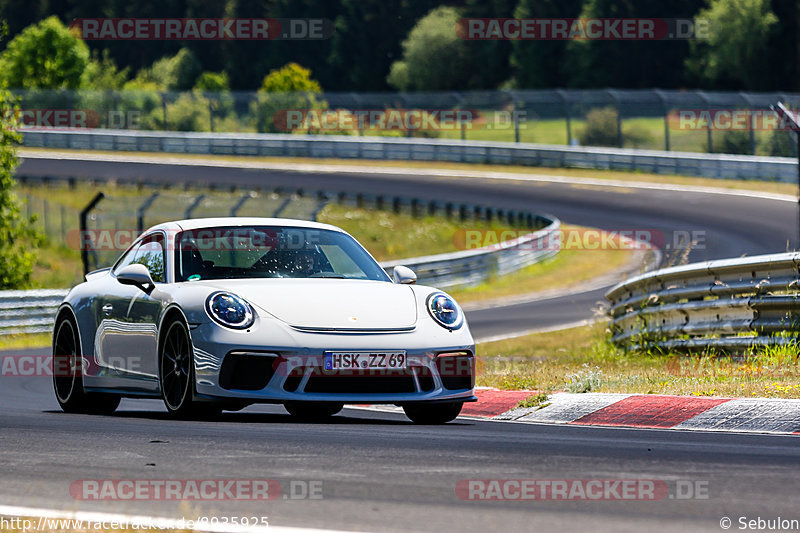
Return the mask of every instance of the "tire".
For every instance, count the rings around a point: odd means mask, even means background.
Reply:
[[[197,402],[194,398],[194,375],[193,350],[187,327],[183,321],[175,320],[167,324],[159,351],[159,383],[162,399],[169,414],[175,418],[186,419],[212,419],[218,417],[222,411],[222,406],[212,402]]]
[[[461,411],[463,406],[463,402],[455,402],[451,403],[425,403],[404,405],[403,408],[406,415],[411,421],[417,424],[430,425],[437,425],[446,423],[455,419]]]
[[[284,405],[285,409],[293,416],[305,421],[323,421],[328,419],[343,410],[343,403],[327,402],[301,402],[286,402]]]
[[[85,392],[82,378],[83,370],[82,366],[83,362],[76,323],[69,314],[61,314],[54,329],[53,342],[53,356],[51,366],[55,396],[62,410],[67,413],[97,414],[110,415],[116,410],[121,400],[121,396],[105,393]]]

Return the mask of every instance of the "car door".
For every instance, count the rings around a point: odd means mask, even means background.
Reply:
[[[141,264],[147,267],[155,284],[165,283],[165,235],[159,231],[143,238],[113,269],[110,289],[103,299],[101,311],[103,317],[99,343],[101,364],[121,373],[125,377],[133,380],[156,381],[158,376],[158,323],[163,303],[155,296],[159,293],[157,289],[148,293],[136,286],[120,284],[116,279],[116,272],[130,264]]]

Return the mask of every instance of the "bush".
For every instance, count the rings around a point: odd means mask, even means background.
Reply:
[[[321,91],[321,86],[317,81],[312,79],[310,71],[295,63],[289,63],[280,69],[271,71],[265,78],[258,92],[257,101],[253,103],[253,113],[256,118],[256,131],[275,133],[286,132],[286,127],[281,115],[288,110],[321,110],[327,107],[325,102],[317,98]]]
[[[728,130],[723,133],[717,146],[714,147],[715,152],[730,154],[748,155],[752,153],[751,146],[751,140],[749,131],[740,131]]]
[[[617,113],[615,109],[611,107],[592,109],[586,116],[586,126],[578,132],[578,137],[581,145],[592,146],[618,146],[618,132]]]
[[[776,130],[771,132],[761,146],[761,152],[769,156],[782,157],[796,157],[797,144],[794,136],[790,131]]]

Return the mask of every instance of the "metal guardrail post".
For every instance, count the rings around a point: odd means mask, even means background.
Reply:
[[[89,272],[87,243],[86,239],[87,233],[87,222],[89,213],[94,209],[105,196],[103,192],[98,192],[95,196],[81,211],[79,217],[80,233],[79,242],[81,253],[81,258],[83,266],[84,276]]]

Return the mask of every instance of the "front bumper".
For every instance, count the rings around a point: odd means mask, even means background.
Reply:
[[[475,357],[474,343],[466,327],[454,333],[441,328],[390,333],[340,333],[299,331],[279,324],[256,333],[229,330],[213,324],[201,324],[191,330],[195,359],[196,392],[199,396],[240,400],[250,403],[280,403],[288,401],[305,401],[374,404],[401,404],[438,401],[474,401]],[[324,371],[323,352],[330,351],[405,351],[408,362],[407,369],[390,371]]]

